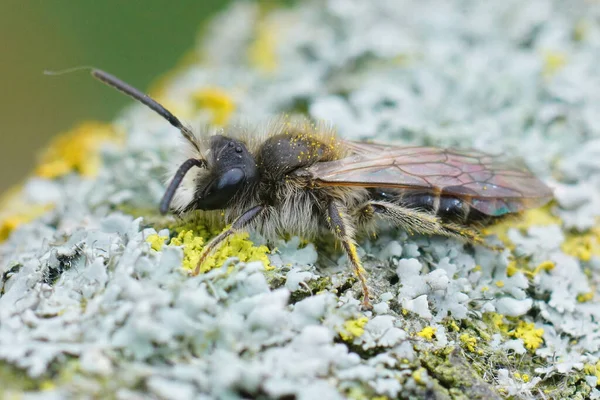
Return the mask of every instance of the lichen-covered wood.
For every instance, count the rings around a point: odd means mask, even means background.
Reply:
[[[399,144],[467,148],[519,157],[554,190],[555,202],[484,230],[488,243],[505,246],[501,252],[444,238],[413,236],[391,229],[358,241],[374,300],[374,311],[360,311],[360,285],[329,237],[312,244],[294,236],[268,243],[256,233],[235,235],[206,264],[199,276],[189,276],[206,241],[220,231],[219,213],[193,215],[184,220],[157,213],[166,174],[181,158],[179,133],[145,107],[135,104],[111,124],[85,123],[53,142],[32,177],[3,198],[0,212],[0,398],[27,392],[40,398],[75,397],[152,398],[216,398],[381,399],[600,398],[600,295],[600,46],[599,3],[590,1],[397,1],[326,0],[267,10],[249,2],[238,2],[216,18],[186,62],[159,82],[151,94],[195,130],[231,124],[261,124],[276,115],[300,113],[335,124],[341,137]]]

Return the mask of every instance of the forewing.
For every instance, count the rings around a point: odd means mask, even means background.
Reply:
[[[517,212],[527,208],[537,207],[546,203],[552,198],[551,190],[520,163],[472,150],[454,150],[429,147],[403,147],[357,142],[345,142],[353,154],[341,160],[318,163],[308,169],[313,181],[322,185],[394,188],[430,192],[469,199],[471,206],[487,215],[500,215],[510,212]]]

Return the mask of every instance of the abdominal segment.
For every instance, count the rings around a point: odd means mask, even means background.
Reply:
[[[458,197],[441,193],[439,194],[410,190],[379,188],[369,189],[372,200],[387,201],[408,208],[429,212],[439,217],[445,222],[461,223],[466,225],[473,224],[487,224],[500,215],[491,216],[485,214],[471,206],[468,199]]]

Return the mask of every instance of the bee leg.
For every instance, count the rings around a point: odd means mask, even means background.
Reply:
[[[193,273],[194,276],[199,274],[201,266],[207,257],[227,238],[231,235],[247,227],[250,223],[254,221],[259,214],[264,210],[263,206],[259,205],[253,207],[246,211],[233,222],[230,228],[222,232],[205,245],[203,249],[196,267]]]
[[[334,235],[341,243],[353,268],[355,273],[359,280],[363,291],[363,297],[362,306],[366,309],[372,309],[369,296],[369,290],[366,281],[365,274],[366,274],[359,257],[357,253],[356,244],[354,240],[354,227],[347,214],[344,206],[336,200],[332,200],[329,204],[327,211],[327,221]]]
[[[368,222],[376,217],[382,218],[411,234],[439,235],[456,238],[460,240],[475,244],[480,244],[484,242],[475,230],[455,224],[445,223],[437,216],[431,213],[400,206],[393,203],[381,201],[372,201],[362,206],[355,213],[356,218],[362,223]]]

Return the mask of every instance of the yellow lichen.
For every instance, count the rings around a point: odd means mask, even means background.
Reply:
[[[204,88],[198,91],[193,94],[193,100],[198,108],[208,110],[212,116],[211,124],[218,126],[223,126],[227,124],[236,107],[233,99],[227,92],[220,88],[212,87],[214,88]]]
[[[514,244],[508,239],[508,231],[512,228],[521,230],[525,230],[533,226],[540,226],[561,225],[561,219],[553,215],[552,216],[550,205],[544,207],[528,210],[519,214],[519,218],[508,218],[497,223],[484,228],[481,232],[485,235],[495,235],[509,248],[514,248]]]
[[[363,317],[355,319],[351,319],[344,322],[343,327],[339,332],[341,338],[345,341],[350,341],[357,337],[363,336],[364,332],[364,327],[368,321],[368,317]]]
[[[594,292],[589,292],[585,293],[581,293],[577,295],[577,301],[581,303],[588,302],[592,300],[593,300],[594,294]]]
[[[50,204],[46,205],[30,205],[28,211],[26,212],[16,214],[0,219],[0,242],[6,240],[9,236],[12,231],[22,224],[30,222],[39,217],[48,211],[54,208],[54,205]]]
[[[12,231],[22,224],[30,222],[35,219],[54,208],[54,205],[50,203],[44,204],[32,204],[23,199],[20,187],[15,187],[7,192],[0,200],[0,243],[8,238]]]
[[[536,276],[539,272],[544,271],[549,271],[554,270],[555,266],[554,262],[547,260],[542,262],[532,271],[524,271],[525,274],[531,276],[529,277],[533,277]]]
[[[595,365],[588,363],[584,365],[583,372],[587,375],[592,375],[596,376],[597,380],[597,386],[600,386],[600,361],[598,361]]]
[[[269,251],[266,246],[255,246],[249,238],[249,233],[243,232],[231,236],[209,256],[205,259],[200,268],[200,273],[204,273],[222,265],[229,257],[237,257],[241,262],[262,261],[265,266],[269,266],[269,261],[268,257]],[[202,236],[198,236],[191,230],[181,230],[176,237],[172,238],[169,244],[177,246],[183,246],[184,255],[183,268],[189,270],[194,270],[198,264],[203,248],[206,243]]]
[[[547,50],[543,52],[543,58],[544,64],[543,71],[543,75],[547,77],[551,77],[559,71],[566,65],[567,61],[567,56],[563,52],[552,50]]]
[[[45,178],[56,178],[72,172],[77,172],[86,177],[92,177],[96,175],[99,169],[100,163],[100,156],[99,151],[102,144],[109,141],[117,142],[118,136],[112,126],[112,125],[94,122],[86,122],[79,125],[72,130],[56,137],[49,145],[47,149],[42,155],[41,163],[37,168],[35,172],[38,176]]]
[[[513,336],[513,337],[522,339],[525,347],[529,350],[533,352],[539,348],[543,342],[544,328],[535,328],[535,324],[522,321],[520,321],[518,325],[514,330],[509,332],[509,335]]]
[[[417,335],[427,340],[432,340],[437,330],[435,327],[428,326],[424,328],[419,332],[418,331]]]
[[[477,344],[477,338],[466,333],[465,333],[461,335],[460,334],[459,338],[464,347],[469,351],[475,353],[479,354],[483,354],[482,350],[476,348]]]
[[[278,66],[278,59],[276,49],[277,28],[273,24],[266,21],[260,21],[257,25],[254,39],[247,50],[249,63],[259,70],[268,73],[274,72]]]
[[[507,268],[507,276],[510,277],[511,277],[518,272],[519,272],[519,270],[516,265],[516,261],[515,260],[511,260],[508,265]]]
[[[509,328],[509,327],[505,319],[504,315],[497,313],[491,312],[487,312],[489,313],[485,313],[483,318],[485,322],[494,327],[496,330],[507,333]]]
[[[583,261],[590,261],[593,256],[600,256],[600,225],[594,227],[587,232],[582,234],[568,234],[561,246],[562,251]]]
[[[456,323],[454,320],[450,320],[450,323],[449,321],[448,325],[453,331],[457,332],[461,329],[460,328]]]
[[[532,270],[528,269],[528,265],[524,264],[522,268],[519,268],[515,260],[511,260],[507,267],[507,276],[511,277],[518,272],[523,273],[526,277],[532,278],[539,274],[542,271],[550,271],[555,268],[555,263],[549,260],[544,261],[539,264]]]
[[[426,377],[426,372],[425,368],[421,367],[422,368],[419,368],[413,372],[412,376],[416,383],[420,385],[424,385],[426,382],[423,375],[425,374]]]
[[[152,234],[146,238],[146,241],[150,244],[152,249],[156,251],[161,251],[163,246],[164,245],[166,240],[168,240],[168,236],[161,236],[157,234]]]
[[[528,374],[522,374],[518,372],[516,372],[513,374],[516,379],[520,380],[525,383],[529,382],[530,380],[530,378]]]

